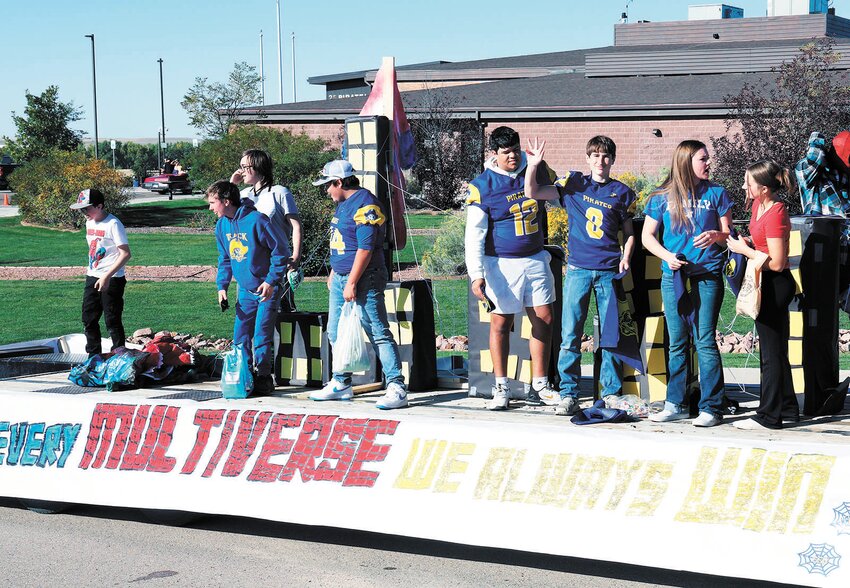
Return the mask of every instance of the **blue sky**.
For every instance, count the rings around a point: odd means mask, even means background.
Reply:
[[[197,136],[179,102],[197,76],[223,81],[236,62],[246,61],[259,67],[261,28],[264,33],[266,103],[278,103],[276,0],[1,0],[2,58],[0,92],[0,137],[15,133],[10,111],[23,112],[25,90],[37,95],[51,84],[58,85],[61,99],[82,107],[85,117],[74,126],[93,136],[91,45],[85,34],[96,34],[99,139],[155,137],[160,125],[160,96],[158,58],[162,57],[167,137],[191,138]],[[308,85],[307,77],[379,67],[383,55],[394,56],[398,65],[439,60],[458,61],[612,45],[613,31],[627,0],[598,0],[585,3],[573,0],[468,2],[453,0],[346,0],[281,0],[284,65],[284,102],[293,101],[291,33],[295,32],[297,96],[298,101],[324,99],[323,87]],[[687,19],[687,6],[707,1],[633,0],[629,7],[630,20],[666,21]],[[768,0],[726,2],[744,9],[746,16],[764,16]],[[850,18],[850,0],[835,0],[838,15]]]

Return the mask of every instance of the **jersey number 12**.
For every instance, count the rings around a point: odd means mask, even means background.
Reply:
[[[536,221],[537,213],[538,209],[537,202],[533,200],[526,200],[519,204],[515,204],[510,207],[509,212],[514,216],[515,230],[516,236],[530,235],[538,232],[538,225]]]

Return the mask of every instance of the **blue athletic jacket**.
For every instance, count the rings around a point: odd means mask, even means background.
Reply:
[[[218,272],[216,282],[219,290],[226,289],[233,277],[241,288],[254,291],[264,282],[274,285],[281,281],[285,272],[288,255],[288,245],[281,229],[269,221],[268,217],[257,211],[250,199],[244,198],[233,219],[223,217],[218,220],[215,233],[219,255],[218,262]]]

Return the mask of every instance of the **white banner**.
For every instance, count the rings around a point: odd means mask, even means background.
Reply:
[[[845,443],[789,443],[764,439],[683,434],[671,425],[664,433],[635,431],[627,427],[577,427],[547,419],[518,422],[416,416],[402,411],[383,413],[359,405],[327,403],[268,409],[254,401],[158,401],[96,394],[76,397],[40,394],[2,394],[0,402],[0,493],[17,497],[118,506],[167,509],[246,516],[304,524],[334,526],[486,546],[816,586],[850,586],[850,446]]]

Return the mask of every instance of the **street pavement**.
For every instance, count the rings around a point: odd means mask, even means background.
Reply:
[[[131,203],[136,204],[169,200],[169,194],[163,195],[138,187],[126,189],[130,192]],[[10,217],[19,215],[19,209],[17,205],[14,205],[14,193],[9,193],[13,203],[12,205],[6,206],[0,205],[0,217]],[[203,199],[203,195],[199,193],[188,195],[183,195],[173,194],[173,200],[199,199]],[[3,201],[3,193],[0,191],[0,203]]]
[[[520,551],[489,549],[340,529],[294,525],[234,517],[204,517],[184,527],[150,524],[135,510],[79,506],[60,514],[40,514],[20,508],[14,499],[0,499],[0,533],[4,538],[4,565],[0,567],[0,580],[9,586],[108,586],[137,584],[141,586],[285,586],[382,587],[386,586],[453,587],[512,586],[622,588],[653,586],[735,587],[779,585],[619,564],[597,561],[534,554]],[[564,541],[581,541],[578,530],[564,530]],[[404,516],[404,513],[384,513],[384,516]],[[612,549],[624,549],[613,541]]]

